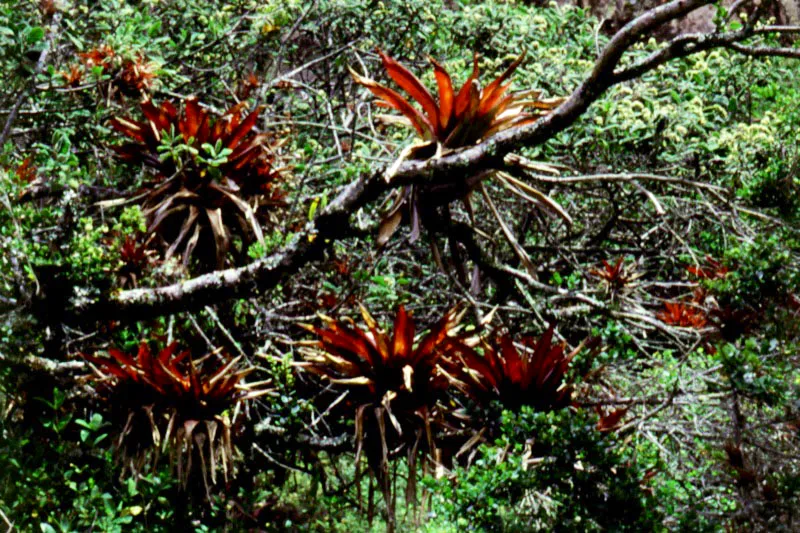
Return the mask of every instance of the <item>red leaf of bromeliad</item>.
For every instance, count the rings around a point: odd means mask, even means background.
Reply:
[[[479,112],[483,114],[492,109],[509,87],[510,84],[501,87],[501,84],[517,69],[524,59],[527,51],[523,50],[519,57],[497,78],[488,85],[482,93],[481,104]]]
[[[434,68],[434,74],[436,79],[439,92],[439,121],[437,133],[437,137],[447,130],[452,119],[455,97],[452,81],[451,77],[441,65],[432,58],[428,58]]]
[[[395,91],[379,84],[373,80],[359,75],[354,70],[350,69],[350,72],[356,82],[370,90],[375,96],[382,100],[390,107],[399,111],[410,120],[411,124],[423,139],[430,139],[435,133],[435,129],[425,116],[410,104],[405,98]]]
[[[185,140],[193,137],[197,138],[201,126],[206,119],[207,112],[201,108],[196,97],[190,97],[185,100],[184,114],[184,120],[179,122],[179,129]]]
[[[524,369],[525,365],[517,349],[514,345],[512,339],[505,335],[498,339],[504,362],[504,372],[508,380],[512,383],[516,384],[520,384],[525,374]]]
[[[250,132],[255,125],[259,116],[262,107],[258,107],[245,118],[245,120],[240,123],[225,142],[225,146],[230,149],[236,148],[244,137]]]
[[[437,347],[446,339],[457,309],[452,309],[435,324],[426,336],[421,340],[415,353],[414,358],[410,363],[414,367],[422,358],[433,355]]]
[[[137,365],[133,358],[129,357],[128,355],[121,351],[115,348],[109,348],[108,352],[110,356],[116,360],[120,365],[126,366],[130,368],[136,368]]]
[[[329,348],[335,348],[334,353],[345,356],[349,353],[355,355],[372,366],[382,361],[382,357],[378,357],[381,361],[377,361],[373,356],[374,347],[363,335],[359,335],[360,331],[351,330],[350,328],[341,328],[335,323],[331,323],[328,329],[314,328],[313,330],[320,338],[321,343]],[[342,353],[343,349],[347,353]]]
[[[512,84],[508,83],[494,91],[492,96],[487,99],[485,90],[482,94],[479,108],[477,114],[481,117],[487,117],[492,119],[501,113],[512,103],[517,103],[517,98],[514,94],[503,97]]]
[[[158,359],[165,363],[168,362],[171,357],[177,349],[178,343],[174,341],[159,352]],[[188,351],[183,353],[188,355]]]
[[[570,362],[571,358],[564,356],[564,349],[562,345],[556,345],[550,347],[543,359],[536,375],[537,379],[537,386],[544,390],[549,389],[555,392],[561,385]]]
[[[164,362],[157,358],[156,363],[164,373],[163,375],[168,378],[168,382],[152,383],[158,387],[161,391],[165,385],[172,385],[176,390],[181,391],[186,390],[187,381],[185,376],[177,370],[172,362]]]
[[[168,100],[164,100],[160,106],[162,114],[165,118],[167,125],[177,122],[179,114],[178,110],[172,102]]]
[[[536,383],[537,387],[541,387],[551,372],[556,362],[563,353],[563,348],[552,346],[552,341],[554,330],[552,323],[538,341],[532,355],[532,359],[533,363],[530,372],[532,377],[536,376]]]
[[[265,137],[264,135],[259,135],[251,139],[246,143],[238,145],[228,157],[228,161],[227,165],[231,166],[233,169],[238,170],[249,164],[263,154],[265,149],[262,142]]]
[[[90,362],[96,365],[106,371],[110,374],[120,379],[130,379],[131,375],[114,362],[108,359],[101,358],[81,353],[80,356]]]
[[[497,390],[499,386],[499,376],[502,375],[501,364],[498,359],[495,351],[487,347],[484,352],[483,356],[479,354],[473,349],[461,342],[457,341],[451,341],[446,344],[443,350],[451,360],[460,361],[471,373],[475,372],[479,373],[492,389]],[[480,379],[473,378],[480,385]]]
[[[477,52],[473,58],[473,72],[461,88],[455,100],[454,107],[454,113],[456,117],[462,116],[469,107],[471,98],[469,93],[472,91],[473,83],[476,82],[479,74],[478,59]]]
[[[177,342],[173,342],[159,352],[155,360],[151,358],[150,363],[146,366],[142,365],[144,370],[147,372],[151,382],[161,385],[167,384],[170,380],[169,377],[161,367],[172,365],[174,368],[175,361],[170,359],[177,347]]]
[[[419,103],[427,115],[428,120],[431,125],[436,125],[439,121],[439,109],[430,93],[416,76],[393,59],[380,50],[377,51],[380,56],[384,67],[391,78],[416,101]]]
[[[170,102],[165,100],[160,107],[156,107],[150,99],[141,104],[141,108],[143,113],[147,119],[158,132],[162,131],[169,130],[170,126],[177,117],[177,110]]]
[[[415,329],[414,323],[407,313],[403,305],[399,306],[394,325],[394,331],[392,355],[396,358],[400,358],[409,361],[412,347]]]
[[[160,162],[154,157],[150,157],[144,153],[143,154],[142,145],[135,143],[126,143],[120,146],[113,146],[112,149],[121,160],[131,162],[142,162],[147,165],[157,167]]]
[[[144,370],[149,373],[153,370],[153,359],[152,354],[148,345],[146,342],[141,342],[138,349],[137,360],[138,365],[140,369]]]
[[[148,143],[146,131],[146,127],[143,123],[123,118],[115,117],[109,120],[109,124],[116,130],[124,135],[133,139],[141,143]]]
[[[221,126],[221,130],[214,130],[220,133],[213,138],[226,138],[223,136],[229,136],[240,124],[243,111],[247,105],[247,102],[243,101],[228,110],[223,116],[221,120],[217,121],[217,125]]]
[[[444,146],[461,146],[473,141],[471,131],[474,127],[482,135],[481,125],[478,122],[473,120],[480,106],[480,90],[478,80],[473,80],[466,88],[468,89],[464,100],[463,109],[459,100],[461,93],[456,101],[455,118],[457,126],[450,134],[444,142]]]

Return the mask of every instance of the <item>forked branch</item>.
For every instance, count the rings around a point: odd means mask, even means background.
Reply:
[[[533,124],[506,130],[470,148],[450,152],[439,158],[406,161],[395,168],[389,177],[386,169],[360,176],[341,191],[332,202],[297,234],[292,242],[274,254],[241,267],[217,271],[165,287],[122,291],[103,299],[76,303],[65,314],[72,321],[101,318],[136,319],[194,309],[225,300],[249,297],[271,289],[307,264],[318,259],[326,247],[353,232],[349,221],[352,214],[392,188],[413,184],[447,183],[460,178],[467,170],[471,173],[502,168],[504,157],[518,147],[542,144],[575,123],[602,94],[615,84],[636,78],[669,61],[714,48],[725,48],[756,57],[773,56],[796,57],[800,54],[795,49],[752,46],[742,42],[769,27],[755,27],[768,2],[746,1],[737,3],[730,16],[745,8],[755,6],[746,24],[739,30],[677,36],[645,59],[624,68],[619,67],[622,58],[631,47],[651,35],[653,31],[704,6],[713,4],[713,0],[674,0],[649,11],[634,19],[615,34],[599,56],[592,70],[585,79],[559,107]],[[775,33],[783,33],[783,27],[775,27]]]

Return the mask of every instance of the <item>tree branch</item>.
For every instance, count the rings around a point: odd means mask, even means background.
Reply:
[[[761,49],[751,49],[735,43],[752,35],[754,20],[737,32],[686,35],[677,37],[665,47],[633,66],[618,71],[617,67],[626,51],[655,29],[672,20],[682,17],[703,6],[713,4],[713,0],[674,0],[643,14],[626,25],[608,43],[587,77],[562,105],[533,124],[505,131],[472,147],[449,153],[437,159],[404,161],[390,176],[382,169],[370,175],[362,175],[342,190],[330,204],[296,236],[292,242],[277,253],[242,267],[217,271],[161,288],[120,291],[101,301],[75,302],[65,315],[72,321],[84,321],[88,318],[119,319],[134,319],[195,309],[220,301],[253,296],[273,288],[287,277],[318,258],[332,242],[345,236],[351,231],[349,220],[350,215],[392,188],[413,184],[445,183],[461,179],[466,172],[472,174],[503,167],[503,158],[514,149],[541,144],[575,123],[598,98],[613,85],[639,76],[670,60],[713,48],[724,47],[753,55],[761,54]],[[780,49],[773,49],[780,56]]]

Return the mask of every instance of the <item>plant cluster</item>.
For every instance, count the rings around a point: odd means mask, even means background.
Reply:
[[[177,478],[185,489],[191,477],[200,474],[209,497],[209,484],[216,483],[217,465],[221,466],[226,479],[233,468],[233,449],[229,411],[245,401],[267,393],[263,383],[245,384],[242,379],[254,369],[238,368],[241,358],[231,359],[216,367],[211,366],[215,353],[194,361],[189,350],[179,352],[177,343],[171,343],[156,354],[152,353],[148,343],[142,342],[135,357],[114,348],[107,350],[111,358],[83,355],[86,360],[94,364],[98,381],[102,384],[104,399],[112,409],[112,424],[120,431],[114,440],[123,468],[135,476],[156,468],[161,451],[169,450],[171,464],[175,465]]]
[[[716,9],[713,33],[681,33],[701,2],[638,2],[661,7],[621,32],[570,3],[324,0],[281,2],[47,2],[0,5],[0,67],[5,74],[0,112],[0,528],[51,531],[365,530],[498,531],[796,530],[800,509],[798,448],[800,360],[800,243],[797,211],[798,71],[795,56],[793,27],[764,17],[779,2],[746,0]],[[691,10],[688,16],[642,31],[673,10]],[[393,239],[403,224],[410,226],[408,240]]]
[[[113,127],[134,141],[115,147],[115,151],[123,161],[154,169],[156,180],[142,196],[142,209],[148,224],[148,232],[158,234],[167,246],[165,260],[180,251],[183,263],[186,267],[198,243],[205,237],[214,251],[214,260],[205,265],[220,267],[225,265],[234,235],[241,239],[240,251],[246,251],[246,245],[255,241],[263,246],[264,238],[257,216],[261,208],[275,199],[274,183],[279,175],[273,166],[275,145],[267,146],[268,135],[253,132],[261,109],[244,114],[244,103],[235,106],[216,119],[193,98],[187,98],[181,112],[168,100],[157,106],[149,99],[140,105],[146,121],[142,122],[116,117],[110,122]]]
[[[543,413],[570,406],[574,386],[565,379],[570,361],[584,346],[565,354],[563,344],[553,344],[554,326],[550,327],[541,338],[525,337],[516,345],[510,336],[502,335],[491,341],[470,338],[456,332],[463,313],[454,308],[441,318],[424,336],[415,340],[416,326],[404,306],[399,306],[391,335],[383,331],[365,308],[360,309],[367,330],[357,328],[352,321],[337,321],[323,315],[327,328],[306,327],[320,339],[305,348],[304,359],[298,366],[308,372],[321,376],[336,389],[345,391],[336,412],[350,413],[354,420],[357,462],[362,448],[383,492],[393,522],[394,497],[391,490],[389,459],[404,451],[409,469],[408,492],[415,497],[417,455],[421,453],[425,467],[429,461],[434,471],[450,464],[443,456],[442,446],[449,446],[444,455],[449,458],[460,455],[482,440],[493,441],[494,434],[484,435],[487,426],[495,421],[485,419],[486,409],[498,401],[503,408],[517,412],[524,406]],[[455,392],[462,393],[483,408],[461,416],[462,427],[466,419],[473,430],[460,432],[461,440],[454,434],[453,407],[460,402]],[[475,340],[480,342],[477,349],[470,346]]]

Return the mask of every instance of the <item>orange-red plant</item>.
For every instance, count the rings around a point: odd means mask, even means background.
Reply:
[[[686,268],[689,273],[700,279],[714,280],[723,279],[732,271],[720,262],[707,254],[705,258],[707,265],[703,267],[695,265],[691,265]]]
[[[120,281],[120,288],[129,285],[135,288],[138,283],[138,279],[142,274],[150,261],[152,252],[148,249],[147,242],[142,242],[132,235],[126,235],[119,248],[119,256],[121,265],[117,272],[117,276]]]
[[[185,99],[183,113],[179,112],[173,103],[166,100],[158,107],[150,100],[143,102],[141,108],[146,120],[142,122],[120,117],[113,118],[110,123],[116,129],[135,141],[115,148],[119,156],[124,160],[149,166],[165,177],[171,177],[178,171],[197,180],[213,177],[215,170],[245,193],[261,193],[269,191],[277,174],[272,165],[274,157],[269,148],[270,135],[255,132],[254,128],[261,112],[261,107],[245,115],[246,103],[238,104],[227,111],[217,120],[193,97]],[[163,157],[159,149],[165,136],[172,132],[180,135],[186,145],[192,148],[188,161],[178,161],[169,157]],[[224,150],[230,151],[221,164],[215,166],[198,157],[204,149],[203,145],[215,146],[219,143]]]
[[[252,92],[260,87],[261,82],[254,72],[249,72],[245,77],[238,82],[236,92],[238,99],[243,100],[249,98]]]
[[[604,415],[602,411],[599,407],[596,410],[599,416],[598,422],[596,426],[597,430],[601,432],[610,432],[619,428],[622,420],[629,410],[628,408],[618,408]]]
[[[566,353],[564,344],[552,342],[554,327],[550,326],[540,338],[524,337],[517,342],[507,335],[500,335],[493,343],[481,342],[482,354],[460,341],[447,343],[446,350],[449,359],[454,365],[450,367],[456,384],[461,390],[481,404],[487,404],[496,398],[507,409],[519,409],[524,404],[543,411],[558,409],[568,406],[571,400],[572,385],[564,381],[571,360],[587,345],[582,343],[573,351]],[[595,345],[597,341],[590,341],[591,346]]]
[[[697,307],[683,302],[665,302],[663,310],[657,313],[657,318],[666,324],[681,327],[697,328],[698,329],[705,327],[708,322],[707,316],[703,309]]]
[[[357,458],[364,451],[371,470],[378,481],[389,509],[390,521],[394,515],[388,465],[390,454],[405,451],[409,462],[408,496],[412,498],[415,491],[417,453],[435,457],[437,453],[432,427],[439,417],[438,402],[443,399],[449,384],[448,378],[439,372],[438,365],[442,357],[441,347],[460,318],[455,310],[448,313],[423,337],[415,342],[416,324],[402,305],[398,310],[391,336],[380,329],[370,314],[362,306],[362,316],[367,328],[361,330],[351,321],[337,321],[325,316],[326,328],[305,326],[320,338],[303,351],[304,362],[297,364],[304,370],[321,376],[337,389],[347,392],[344,403],[354,415]]]
[[[113,127],[134,141],[114,148],[120,158],[131,163],[144,165],[155,170],[161,183],[156,183],[145,197],[143,208],[150,232],[156,232],[168,243],[167,258],[182,248],[184,265],[188,262],[203,232],[212,237],[217,267],[224,266],[233,231],[237,231],[246,245],[254,241],[263,242],[263,235],[255,213],[274,195],[272,189],[278,173],[273,167],[274,155],[267,142],[268,135],[253,131],[261,109],[244,115],[244,103],[232,108],[217,120],[193,98],[187,98],[182,113],[168,100],[157,106],[149,100],[141,104],[146,122],[117,117],[110,121]]]
[[[444,316],[421,340],[414,342],[416,329],[414,321],[402,305],[397,312],[391,337],[379,329],[371,315],[362,306],[362,316],[368,330],[359,329],[350,321],[337,321],[325,316],[326,328],[305,326],[320,338],[303,352],[305,361],[298,365],[306,371],[322,376],[335,386],[349,390],[348,403],[355,409],[358,446],[362,443],[365,418],[375,416],[377,425],[383,428],[388,420],[395,429],[397,436],[413,435],[420,423],[427,422],[436,403],[449,384],[448,379],[436,369],[442,355],[441,347],[459,319],[454,310]],[[385,440],[388,436],[383,430],[380,439]]]
[[[609,291],[614,292],[618,291],[632,284],[635,280],[639,278],[640,274],[630,271],[624,263],[624,258],[620,257],[613,266],[605,259],[602,260],[602,268],[594,268],[589,271],[590,275],[600,278],[606,285]]]
[[[89,69],[95,66],[107,67],[110,66],[116,56],[116,54],[112,47],[106,44],[102,44],[92,49],[87,52],[79,53],[78,56]]]
[[[80,65],[71,65],[68,71],[62,71],[59,73],[64,80],[66,87],[74,88],[79,86],[83,80],[83,76],[84,72]]]
[[[474,56],[472,74],[456,93],[451,76],[439,63],[431,58],[438,89],[438,101],[416,76],[395,60],[379,50],[379,54],[386,72],[408,96],[420,106],[420,110],[398,92],[351,70],[354,80],[368,89],[380,99],[378,105],[398,110],[403,116],[382,116],[384,120],[412,127],[423,140],[425,145],[410,146],[398,162],[406,157],[425,158],[435,156],[442,149],[453,149],[469,146],[511,127],[532,123],[561,103],[562,99],[540,99],[540,91],[531,90],[514,93],[508,93],[511,84],[505,82],[524,60],[524,52],[497,78],[482,88],[479,82],[478,56]],[[490,175],[494,176],[511,192],[529,202],[556,213],[569,222],[569,215],[551,199],[526,183],[505,172],[484,171],[466,175],[459,182],[436,187],[408,186],[393,192],[394,199],[382,221],[377,241],[380,247],[388,241],[405,217],[410,221],[412,242],[419,234],[420,224],[435,225],[442,223],[435,211],[437,206],[461,197],[468,203],[471,191]],[[504,235],[524,263],[529,264],[530,260],[492,205],[492,210],[502,229]],[[533,165],[540,170],[545,166],[513,158],[506,161],[520,173]]]
[[[145,93],[152,87],[153,81],[156,77],[156,65],[140,55],[133,59],[127,59],[123,61],[121,67],[114,80],[115,85],[125,96],[138,97]]]
[[[456,93],[450,74],[437,62],[430,58],[438,88],[438,102],[417,77],[402,65],[386,54],[378,50],[387,74],[423,109],[419,110],[405,98],[395,91],[357,73],[351,69],[351,73],[356,82],[366,87],[381,100],[380,105],[398,110],[404,118],[393,120],[413,127],[423,140],[436,142],[446,148],[456,148],[471,145],[502,130],[532,122],[561,103],[560,99],[541,100],[539,91],[526,91],[508,94],[509,84],[504,83],[523,61],[525,53],[521,54],[500,76],[482,89],[479,82],[478,55],[474,56],[472,74]],[[524,112],[529,108],[535,111]]]
[[[84,358],[94,364],[98,380],[107,385],[106,396],[112,411],[112,422],[118,430],[115,446],[123,462],[123,467],[137,473],[148,467],[154,468],[162,450],[168,448],[177,468],[178,479],[186,486],[192,473],[199,470],[207,489],[209,479],[215,484],[217,465],[221,466],[226,477],[233,467],[230,422],[225,412],[236,404],[269,392],[257,384],[245,385],[241,380],[253,370],[237,368],[241,357],[230,360],[212,370],[208,358],[202,365],[192,360],[190,351],[177,352],[177,343],[171,343],[154,356],[147,343],[142,342],[136,355],[128,355],[114,347],[108,350],[109,358],[81,354]]]
[[[33,162],[33,157],[28,155],[16,169],[15,172],[16,176],[23,182],[30,184],[36,179],[38,167]]]
[[[139,53],[132,57],[126,57],[119,55],[109,44],[101,44],[87,51],[77,54],[87,71],[97,67],[102,67],[104,73],[112,78],[107,86],[111,95],[117,92],[129,97],[137,98],[146,95],[152,87],[156,76],[157,65],[146,58],[143,54]]]

